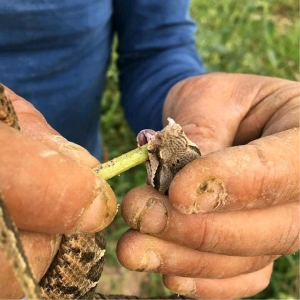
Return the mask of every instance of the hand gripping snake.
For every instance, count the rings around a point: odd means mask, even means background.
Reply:
[[[35,280],[29,263],[24,252],[18,233],[17,229],[13,222],[7,209],[0,189],[0,249],[10,264],[14,272],[15,276],[19,282],[23,291],[28,299],[123,299],[127,298],[134,299],[138,299],[138,297],[121,295],[103,295],[95,292],[96,287],[102,272],[104,263],[105,243],[105,239],[103,231],[93,234],[80,234],[62,235],[60,247],[55,257],[48,270],[39,283],[38,285]],[[149,158],[147,169],[149,178],[149,172],[153,172],[153,168],[149,167],[154,158],[160,165],[156,171],[156,182],[160,185],[156,187],[154,182],[149,182],[158,189],[161,184],[161,173],[168,164],[161,155],[164,151],[159,151],[158,144],[161,145],[161,137],[165,134],[164,130],[156,133],[150,130],[143,130],[138,137],[139,145],[152,141],[148,146]],[[18,119],[12,104],[5,92],[4,86],[0,83],[0,121],[17,130],[20,130]],[[178,166],[167,168],[169,182],[181,168],[189,162],[200,156],[197,146],[186,138],[189,143],[185,141],[179,141],[179,144],[194,150],[194,152],[187,160],[183,155],[180,159],[176,159]],[[186,298],[182,296],[174,295],[168,298]],[[163,184],[163,193],[167,193],[166,184]],[[169,120],[170,126],[175,124]],[[154,135],[157,139],[151,139]],[[171,156],[174,161],[174,155]],[[178,153],[177,149],[174,153]]]

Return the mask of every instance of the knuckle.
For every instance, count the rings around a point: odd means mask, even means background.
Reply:
[[[283,254],[293,254],[299,250],[299,230],[297,233],[291,241],[286,243],[286,248]]]
[[[294,205],[290,205],[285,208],[287,209],[286,210],[284,216],[285,223],[283,228],[282,233],[279,238],[278,245],[277,243],[278,254],[292,254],[299,250],[299,222],[298,209],[295,209]]]
[[[208,251],[214,253],[220,253],[224,250],[224,246],[226,249],[226,241],[233,241],[232,234],[236,234],[231,231],[228,227],[217,219],[217,216],[207,215],[207,218],[203,217],[201,224],[201,234],[198,239],[197,250]],[[219,226],[213,226],[211,225],[217,222]],[[236,247],[232,243],[231,246]]]
[[[277,255],[268,255],[264,256],[254,257],[249,264],[245,272],[246,273],[254,272],[260,270],[264,268],[270,264],[277,258],[280,257]]]

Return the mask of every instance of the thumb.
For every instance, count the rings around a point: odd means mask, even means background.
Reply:
[[[15,108],[20,122],[22,133],[0,122],[0,191],[9,210],[16,224],[20,229],[51,233],[62,233],[99,231],[108,225],[112,220],[116,211],[116,200],[112,190],[107,183],[96,175],[90,168],[95,166],[98,162],[83,148],[67,141],[49,126],[41,114],[29,103],[11,91],[7,90]]]
[[[244,209],[250,209],[266,207],[298,201],[299,197],[299,189],[295,188],[298,184],[299,180],[299,147],[299,129],[291,129],[276,134],[259,139],[243,146],[232,147],[209,154],[205,155],[194,161],[181,170],[171,183],[169,191],[169,198],[173,205],[184,213],[196,213],[220,210],[225,211],[232,211]]]

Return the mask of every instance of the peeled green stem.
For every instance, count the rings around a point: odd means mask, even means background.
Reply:
[[[146,144],[144,145],[124,154],[98,166],[98,167],[94,168],[94,172],[100,176],[104,179],[107,180],[126,171],[131,168],[140,164],[144,162],[148,159],[148,153],[147,149],[148,145]]]

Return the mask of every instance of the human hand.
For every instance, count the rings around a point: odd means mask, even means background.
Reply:
[[[189,164],[175,177],[170,186],[168,198],[148,186],[134,189],[127,194],[122,204],[122,212],[126,222],[135,230],[130,230],[120,239],[117,250],[120,262],[129,269],[162,273],[164,285],[175,292],[192,297],[207,298],[233,298],[246,297],[256,294],[268,285],[272,271],[272,262],[280,256],[297,252],[299,245],[299,84],[288,80],[253,75],[227,74],[216,73],[189,78],[179,83],[171,89],[165,102],[164,111],[164,119],[170,117],[180,124],[189,138],[198,145],[203,156]]]
[[[91,169],[100,163],[83,148],[66,140],[47,124],[42,115],[29,103],[11,91],[7,89],[9,95],[17,112],[21,127],[22,133],[0,122],[0,191],[13,219],[20,231],[21,239],[37,280],[41,278],[47,269],[55,254],[59,245],[58,233],[93,232],[101,230],[109,224],[115,216],[116,208],[116,201],[113,192],[105,181],[95,175]],[[18,283],[15,278],[10,267],[0,252],[0,298],[20,298],[23,294]]]

